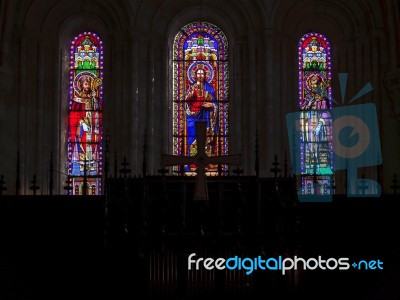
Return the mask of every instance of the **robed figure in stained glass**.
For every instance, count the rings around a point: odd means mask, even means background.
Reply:
[[[72,136],[71,139],[74,143],[73,156],[75,162],[73,168],[74,173],[81,174],[85,168],[84,164],[86,161],[86,169],[87,175],[97,171],[97,162],[99,158],[98,148],[99,136],[100,132],[99,128],[100,124],[99,113],[100,108],[99,97],[99,87],[101,83],[101,79],[97,77],[91,72],[82,72],[77,75],[74,81],[74,85],[75,95],[72,102],[71,121]]]
[[[332,117],[330,111],[332,107],[331,98],[331,71],[330,48],[328,40],[322,34],[314,33],[308,33],[301,38],[298,49],[299,61],[299,103],[301,111],[300,118],[300,154],[301,176],[301,190],[302,194],[315,195],[327,195],[332,193],[330,189],[333,173],[333,152]]]
[[[306,82],[307,93],[305,94],[303,103],[301,109],[306,110],[325,110],[329,108],[329,101],[327,92],[330,85],[330,81],[325,79],[319,74],[313,73],[307,77]]]
[[[213,73],[210,65],[206,63],[193,63],[189,69],[188,76],[191,83],[186,93],[186,122],[188,153],[186,154],[192,156],[197,153],[196,138],[196,121],[202,121],[206,122],[207,133],[206,148],[206,152],[209,156],[217,154],[216,149],[215,137],[218,133],[217,120],[217,112],[218,106],[214,89],[209,82],[213,79],[211,77]],[[194,171],[196,166],[187,166],[186,170]]]
[[[98,195],[102,193],[102,138],[103,130],[102,117],[103,101],[102,97],[103,67],[103,49],[102,42],[96,33],[84,32],[74,38],[71,44],[70,53],[70,74],[69,78],[70,86],[69,92],[68,133],[68,178],[71,185],[69,193],[75,195]]]
[[[332,175],[332,169],[331,171],[329,148],[328,146],[332,136],[331,115],[328,111],[321,111],[312,110],[302,113],[301,129],[302,134],[301,138],[304,143],[304,150],[305,158],[304,160],[305,168],[304,174]]]
[[[211,23],[198,21],[185,25],[175,36],[173,47],[173,155],[194,156],[198,152],[196,138],[196,122],[201,121],[206,123],[207,136],[205,149],[207,156],[228,155],[228,110],[229,106],[228,87],[229,76],[228,65],[228,43],[223,31]],[[222,174],[228,170],[226,165],[210,165],[206,166],[206,175],[215,175]],[[187,165],[182,169],[174,166],[176,173],[183,171],[184,175],[196,175],[196,165]]]

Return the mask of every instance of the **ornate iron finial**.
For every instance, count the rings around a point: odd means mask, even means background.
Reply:
[[[37,181],[36,176],[36,174],[33,175],[33,180],[31,182],[32,184],[29,189],[33,191],[33,195],[36,195],[36,192],[39,188],[40,190],[40,187],[36,185]]]
[[[0,196],[2,196],[4,190],[5,192],[7,189],[5,186],[4,176],[2,174],[0,177]]]
[[[126,156],[124,156],[123,162],[120,164],[124,167],[119,170],[119,171],[122,175],[125,180],[127,178],[127,174],[130,174],[131,173],[131,169],[126,167],[130,166],[128,161],[127,163]]]
[[[277,174],[281,172],[281,170],[278,166],[281,164],[278,162],[277,155],[275,155],[274,158],[274,162],[272,164],[273,166],[274,167],[269,170],[274,173],[274,177],[276,181],[277,178]]]

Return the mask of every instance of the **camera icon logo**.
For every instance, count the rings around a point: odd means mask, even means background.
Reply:
[[[381,192],[381,187],[376,181],[369,179],[361,179],[357,178],[357,169],[363,167],[374,166],[382,164],[381,143],[380,144],[379,130],[377,118],[376,107],[373,103],[340,107],[332,109],[333,123],[333,137],[334,167],[336,171],[341,170],[347,170],[347,196],[352,197],[379,197]]]
[[[357,173],[358,168],[378,165],[382,164],[382,157],[378,123],[377,119],[376,106],[373,103],[361,104],[336,107],[332,109],[324,111],[314,112],[331,116],[331,159],[333,167],[333,171],[347,170],[347,177],[346,188],[348,197],[379,197],[381,192],[381,188],[378,182],[371,179],[362,178],[358,178]],[[302,157],[304,154],[304,143],[301,141],[302,129],[300,124],[304,124],[304,115],[310,112],[304,111],[288,113],[286,119],[293,173],[296,175],[304,175],[304,165]],[[304,193],[304,186],[298,190],[298,197],[300,202],[328,202],[332,201],[332,183],[329,192],[324,194]],[[350,103],[373,89],[369,82],[355,97],[349,101]],[[344,95],[343,87],[347,86],[343,80],[347,80],[347,74],[339,74],[340,84],[342,88],[342,103],[344,103]]]

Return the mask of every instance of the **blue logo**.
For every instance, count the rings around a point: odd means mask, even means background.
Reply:
[[[375,104],[369,103],[366,104],[343,106],[336,107],[330,110],[320,111],[302,111],[287,114],[286,119],[293,173],[297,175],[306,174],[314,174],[309,170],[305,170],[304,163],[301,158],[305,151],[304,142],[300,139],[304,125],[304,119],[310,114],[327,115],[331,116],[331,140],[333,156],[332,158],[334,171],[347,170],[347,197],[379,197],[381,192],[381,187],[376,181],[364,178],[358,178],[357,173],[357,169],[363,167],[374,166],[382,164],[382,157],[378,123]],[[304,202],[327,202],[332,201],[332,192],[319,195],[315,194],[305,194],[303,190],[299,189],[298,193],[299,201]],[[351,103],[372,90],[372,84],[368,83],[347,103]],[[339,74],[340,84],[342,95],[342,103],[344,103],[344,97],[347,78],[347,74]],[[321,175],[321,173],[315,172],[315,174]],[[337,101],[331,100],[337,104]]]

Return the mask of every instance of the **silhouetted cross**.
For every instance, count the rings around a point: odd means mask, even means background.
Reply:
[[[120,164],[124,167],[118,171],[121,173],[122,173],[124,178],[126,178],[127,174],[130,173],[131,173],[131,169],[130,169],[126,167],[130,164],[126,161],[126,157],[124,157],[123,162]]]
[[[280,163],[279,163],[277,159],[277,155],[275,155],[273,164],[274,168],[271,168],[271,172],[275,173],[274,174],[275,179],[277,178],[277,174],[281,172],[281,169],[279,168],[278,167]]]
[[[37,181],[36,180],[36,175],[37,174],[33,175],[33,180],[31,181],[32,185],[31,187],[30,185],[30,190],[34,191],[33,192],[33,195],[36,195],[36,189],[37,191],[40,187],[36,185]]]
[[[5,176],[1,175],[0,180],[0,196],[2,195],[3,191],[7,190],[8,189],[4,186],[5,184],[4,177]]]
[[[196,122],[197,144],[197,153],[193,156],[186,156],[162,155],[161,164],[164,167],[172,166],[177,165],[184,165],[195,164],[197,167],[197,171],[195,191],[195,200],[208,200],[208,194],[206,180],[206,172],[205,167],[210,164],[233,165],[241,165],[241,155],[239,154],[228,155],[218,156],[213,156],[209,157],[205,152],[206,142],[206,122]]]

